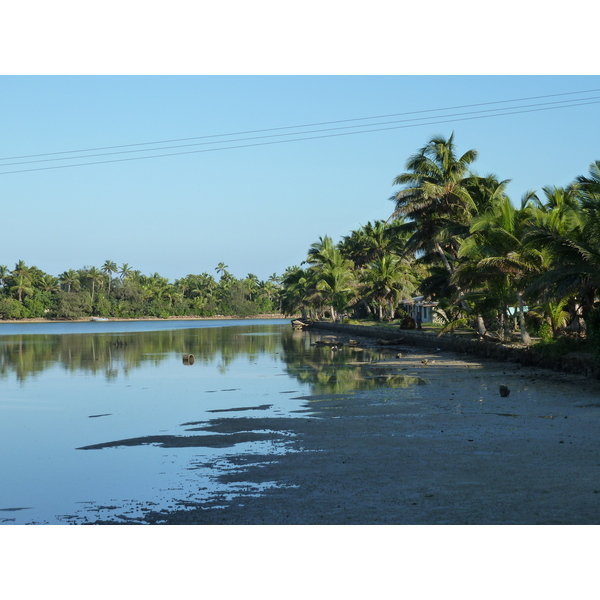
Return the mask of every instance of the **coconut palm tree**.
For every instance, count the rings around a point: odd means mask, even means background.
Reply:
[[[322,297],[323,304],[328,305],[332,321],[336,321],[339,313],[346,309],[351,303],[356,291],[356,282],[352,268],[353,265],[351,261],[342,258],[340,253],[340,260],[335,259],[331,262],[323,265],[316,269],[314,274],[317,281],[315,288]]]
[[[389,253],[402,254],[407,239],[398,234],[399,227],[404,223],[404,219],[397,219],[390,223],[380,220],[373,223],[369,222],[365,225],[343,237],[339,247],[344,256],[350,260],[359,268]]]
[[[387,303],[389,318],[393,318],[397,302],[404,297],[408,297],[416,290],[416,280],[415,275],[408,262],[395,255],[385,255],[370,262],[361,291],[376,304],[379,320],[383,320],[383,307]]]
[[[600,161],[597,160],[589,165],[589,176],[579,176],[575,178],[574,186],[577,190],[580,196],[588,200],[597,200],[600,196]]]
[[[287,269],[282,278],[281,305],[281,309],[284,314],[291,315],[300,311],[303,319],[307,319],[311,308],[311,297],[315,285],[314,278],[314,272],[309,269],[305,269],[295,266]]]
[[[9,285],[9,290],[12,292],[16,292],[18,301],[22,302],[24,295],[29,295],[33,294],[34,289],[32,283],[31,278],[26,271],[25,273],[20,273],[11,277],[12,281],[12,285]]]
[[[37,287],[44,291],[51,292],[56,291],[59,287],[59,282],[58,278],[48,274],[46,274],[41,277],[37,283]]]
[[[244,283],[247,289],[249,300],[253,301],[255,294],[259,287],[259,280],[257,276],[252,273],[248,273],[247,277],[245,278]]]
[[[522,343],[530,344],[531,340],[525,327],[523,294],[530,276],[540,271],[543,265],[543,254],[534,247],[524,245],[522,241],[533,217],[533,211],[530,199],[527,195],[522,201],[520,210],[515,208],[508,197],[503,197],[490,209],[473,219],[470,230],[472,235],[461,245],[459,255],[468,260],[457,268],[453,276],[454,281],[473,290],[492,290],[492,296],[504,300],[501,310],[504,324],[508,327],[508,300],[513,297],[517,300]]]
[[[126,279],[131,275],[133,271],[128,263],[123,263],[123,264],[119,269],[119,273],[122,280]]]
[[[63,285],[67,286],[67,292],[71,292],[72,287],[76,290],[80,288],[80,284],[79,273],[72,269],[68,270],[59,275],[59,282]]]
[[[5,265],[0,265],[0,282],[3,288],[5,287],[6,278],[7,278],[10,273],[10,272],[9,268]]]
[[[393,183],[404,186],[392,199],[396,206],[391,218],[404,217],[408,220],[398,229],[410,235],[406,248],[416,254],[422,254],[421,261],[427,261],[432,267],[439,261],[450,277],[454,270],[461,241],[467,235],[471,217],[478,213],[478,204],[483,206],[484,202],[477,197],[483,192],[488,195],[495,183],[500,188],[496,193],[501,196],[502,188],[494,177],[478,178],[469,171],[478,154],[473,148],[458,157],[453,134],[447,139],[441,136],[435,137],[408,160],[406,164],[407,171],[397,176]],[[470,310],[461,289],[457,286],[456,293],[459,302],[466,313]],[[477,325],[480,336],[484,335],[485,327],[481,315],[477,315]]]
[[[350,260],[345,258],[339,248],[333,244],[332,239],[328,236],[319,238],[318,242],[313,243],[308,252],[306,262],[311,265],[309,269],[312,274],[308,281],[313,281],[316,295],[312,300],[328,305],[332,319],[336,320],[337,314],[348,306],[356,292],[356,279],[353,271],[354,263]]]
[[[119,270],[115,262],[114,261],[106,260],[101,269],[102,272],[105,273],[108,279],[108,296],[110,296],[111,282],[112,278],[112,274],[117,273]]]
[[[93,266],[88,268],[85,272],[85,276],[90,283],[92,287],[91,294],[91,302],[94,303],[94,298],[96,287],[102,286],[104,280],[102,271]]]
[[[449,233],[454,224],[468,224],[473,214],[478,211],[468,187],[474,183],[469,168],[477,157],[477,151],[472,149],[459,156],[457,156],[453,134],[447,139],[440,136],[434,138],[409,159],[406,164],[406,171],[395,178],[392,184],[405,186],[391,198],[395,201],[395,209],[391,218],[405,217],[409,219],[401,229],[412,233],[407,246],[414,252],[436,255],[450,274],[453,270],[453,263],[458,253],[458,244]]]
[[[598,162],[590,166],[590,178],[580,177],[576,180],[574,191],[578,199],[578,206],[570,207],[560,217],[555,214],[563,207],[555,207],[546,213],[538,211],[535,222],[529,230],[525,239],[527,245],[546,250],[550,256],[550,263],[547,269],[537,277],[531,288],[538,291],[543,290],[557,301],[569,297],[575,297],[581,308],[581,316],[585,319],[593,308],[595,301],[600,294],[600,194],[594,190],[594,180]],[[587,188],[577,187],[587,181]]]
[[[228,274],[227,269],[228,269],[228,265],[227,265],[223,262],[219,262],[215,270],[219,276],[220,274],[221,278],[223,278]]]

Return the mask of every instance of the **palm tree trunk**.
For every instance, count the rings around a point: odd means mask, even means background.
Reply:
[[[484,337],[487,331],[485,325],[485,323],[481,314],[477,314],[477,329],[479,337],[482,338]]]
[[[527,331],[526,332],[524,313],[524,309],[522,293],[521,291],[518,292],[519,314],[519,319],[521,336],[521,340],[524,344],[529,345],[531,344],[531,339]]]
[[[440,244],[436,242],[435,246],[435,250],[439,255],[441,259],[444,266],[449,273],[453,273],[453,270]]]

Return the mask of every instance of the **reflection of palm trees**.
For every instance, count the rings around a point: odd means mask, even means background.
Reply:
[[[310,346],[311,338],[306,333],[294,332],[286,325],[246,325],[233,327],[213,327],[112,334],[108,333],[47,335],[24,335],[4,336],[0,351],[0,361],[2,377],[14,372],[19,381],[25,381],[31,376],[59,364],[69,373],[82,372],[89,375],[101,375],[113,382],[135,370],[154,365],[159,366],[175,354],[190,353],[195,356],[195,366],[210,365],[218,367],[221,373],[226,373],[234,360],[242,357],[253,363],[263,354],[282,357],[286,364],[287,373],[301,383],[309,385],[314,393],[346,393],[352,391],[373,389],[384,385],[388,387],[407,387],[415,384],[416,380],[398,375],[380,366],[370,365],[369,361],[380,358],[377,351],[345,348],[333,352],[329,347]]]
[[[395,388],[412,386],[419,382],[417,378],[400,375],[384,367],[371,365],[370,362],[381,358],[378,351],[366,349],[358,350],[346,347],[334,351],[329,347],[310,345],[311,338],[304,333],[297,335],[291,332],[282,336],[283,357],[287,365],[287,372],[296,378],[298,382],[310,385],[312,393],[325,393],[338,394],[375,389],[383,385]]]
[[[281,326],[261,326],[182,329],[113,334],[109,333],[48,335],[25,335],[3,336],[3,343],[0,347],[0,363],[3,375],[12,372],[22,381],[57,364],[61,364],[66,371],[73,372],[82,371],[88,374],[103,374],[110,379],[115,379],[120,371],[126,374],[151,363],[159,365],[174,353],[178,355],[185,351],[194,354],[196,364],[209,364],[218,360],[225,372],[232,361],[242,354],[253,360],[261,353],[275,354],[279,347]],[[274,335],[240,335],[240,333],[251,333],[259,328],[261,332],[270,331]]]

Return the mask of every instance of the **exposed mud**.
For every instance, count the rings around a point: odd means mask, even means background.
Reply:
[[[288,439],[289,452],[280,456],[243,454],[229,458],[235,468],[219,476],[220,482],[253,485],[275,481],[278,486],[259,493],[239,494],[229,501],[192,505],[187,510],[148,512],[144,522],[172,524],[600,524],[600,382],[582,377],[512,364],[464,359],[452,353],[415,353],[372,363],[414,378],[422,383],[400,388],[380,387],[370,391],[306,397],[306,408],[295,418],[217,418],[204,423],[188,423],[206,435],[186,436],[154,436],[110,443],[147,443],[201,445],[261,439]],[[511,392],[503,398],[498,389],[504,384]]]

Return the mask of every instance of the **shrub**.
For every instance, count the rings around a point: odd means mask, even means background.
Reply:
[[[7,297],[0,299],[0,318],[5,319],[17,319],[23,317],[24,309],[22,304],[18,300],[14,298]]]

